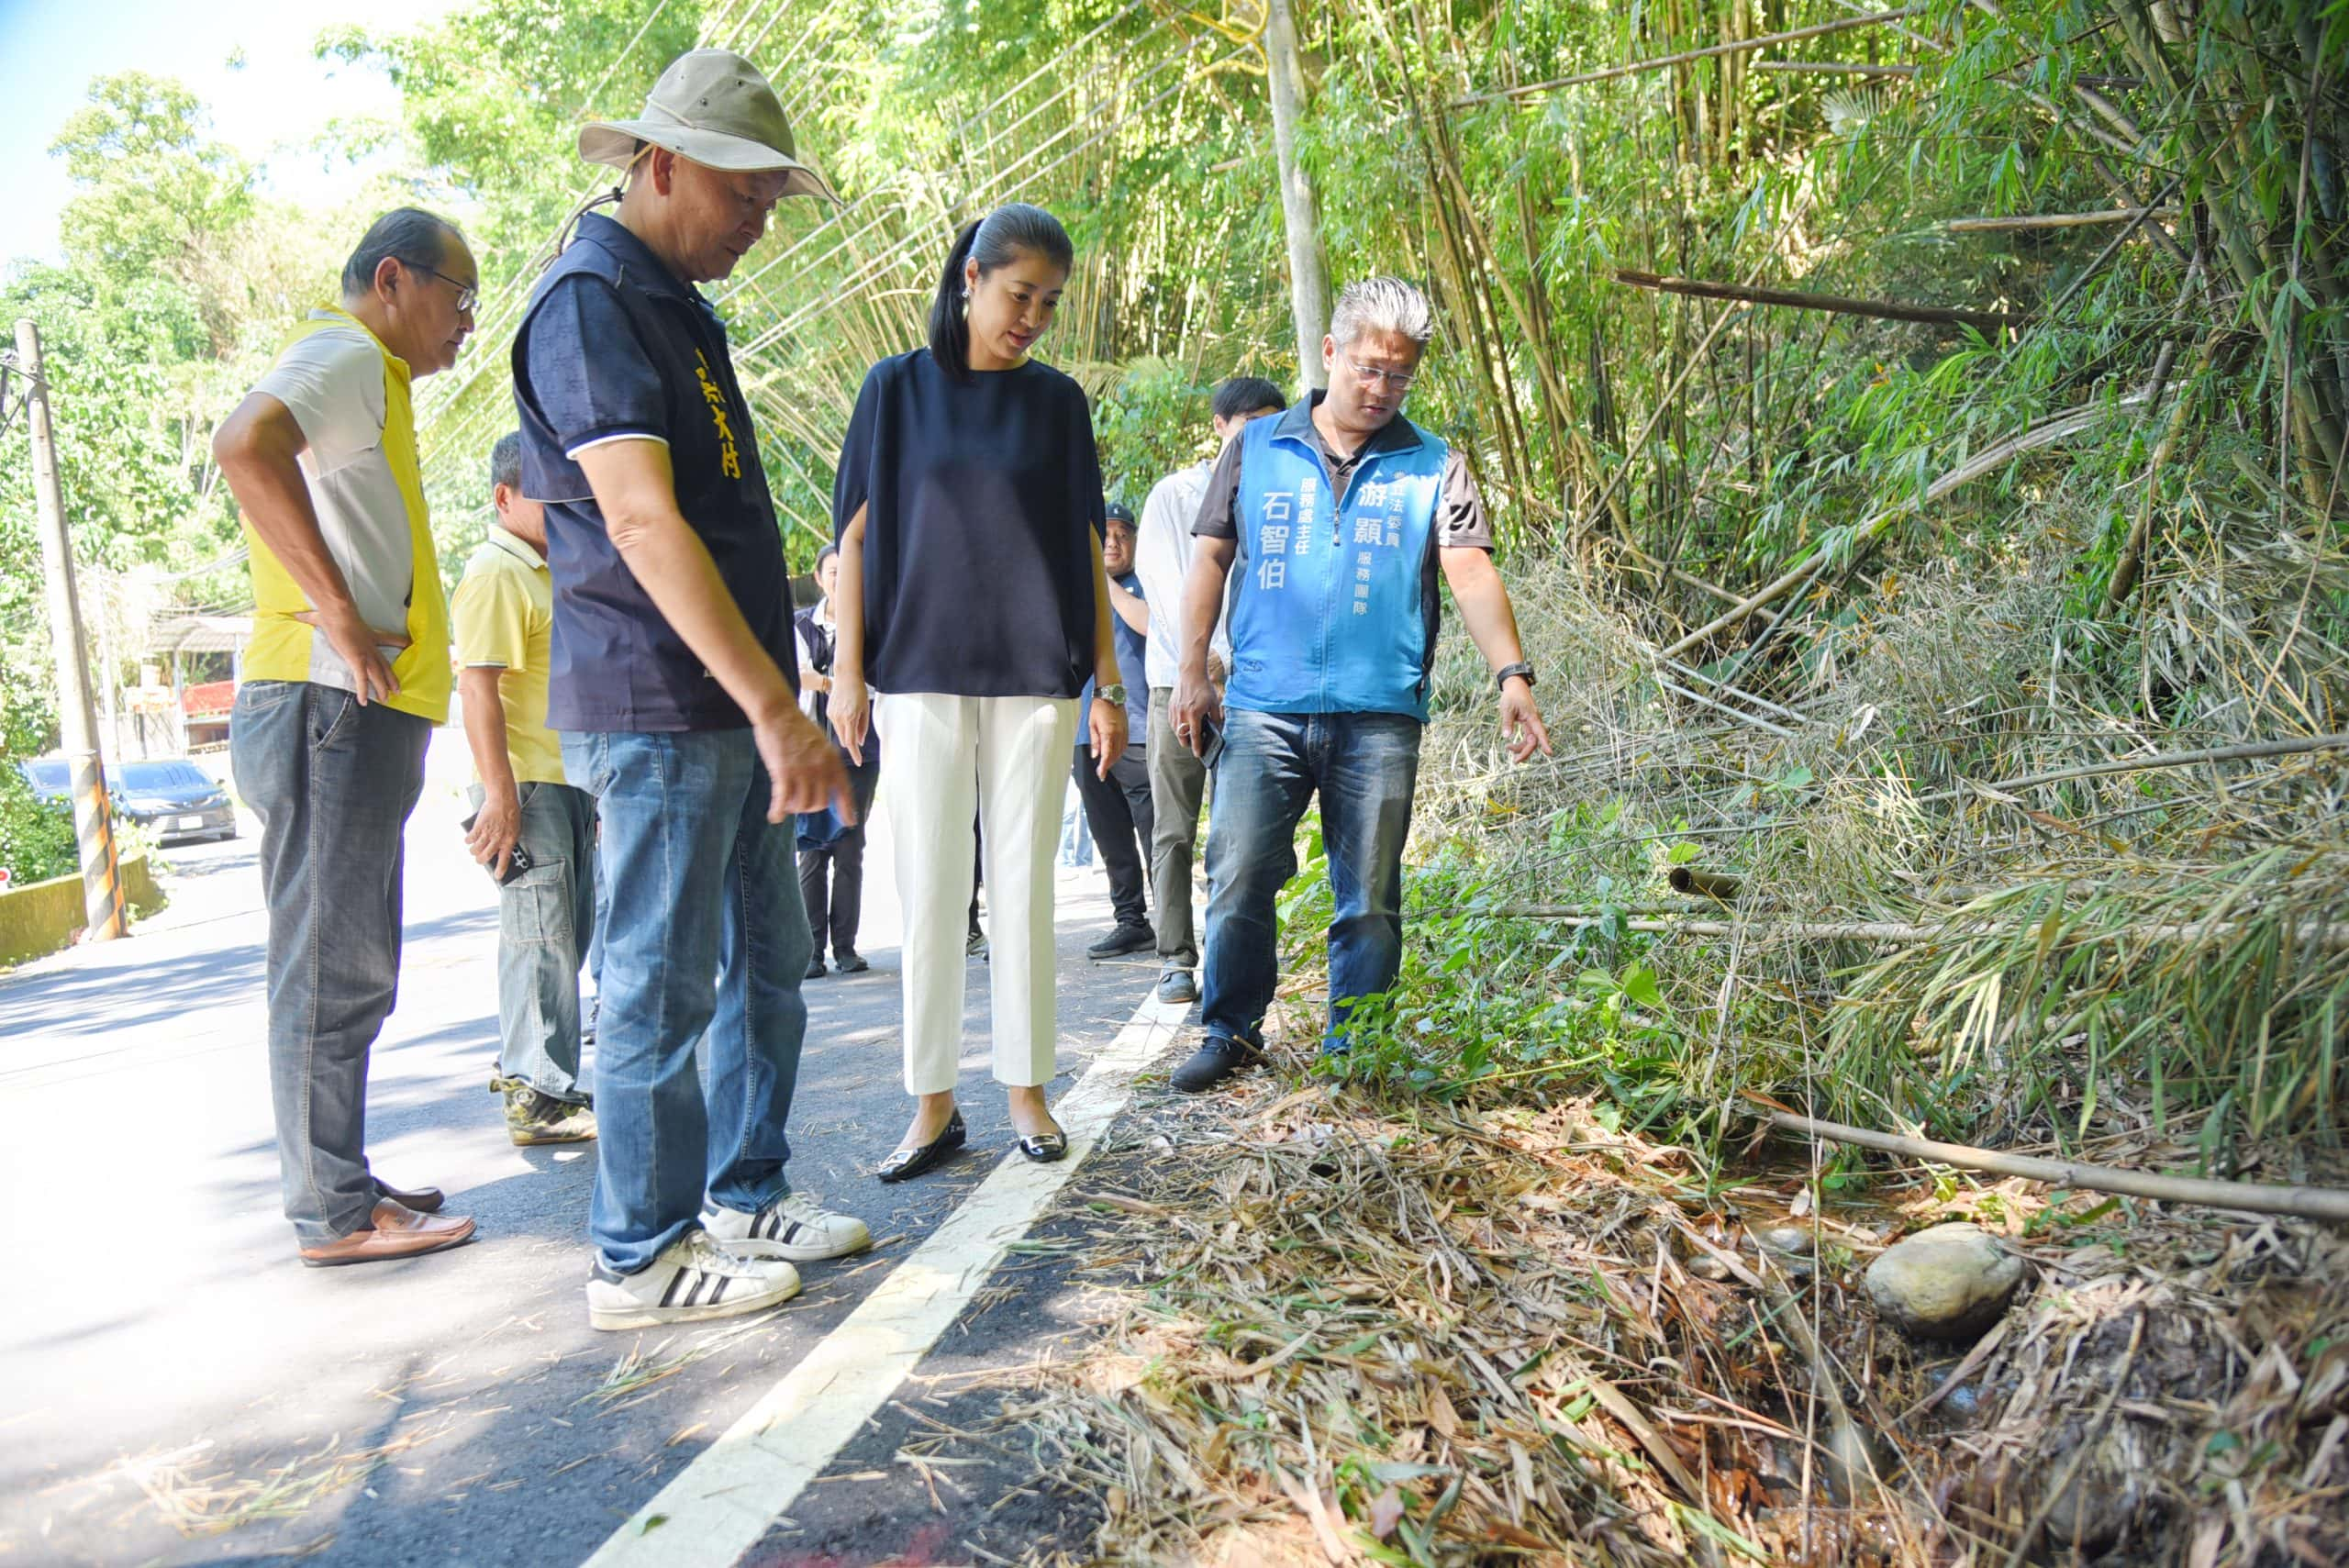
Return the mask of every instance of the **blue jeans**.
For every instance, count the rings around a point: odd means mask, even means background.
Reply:
[[[601,820],[600,866],[608,893],[595,1073],[599,1167],[588,1220],[591,1238],[609,1267],[624,1273],[641,1269],[696,1221],[704,1201],[748,1212],[787,1192],[785,1131],[807,1018],[800,988],[812,947],[794,864],[795,820],[768,823],[769,782],[748,728],[678,733],[573,733],[562,736],[565,772],[595,795]]]
[[[1387,991],[1399,971],[1401,946],[1401,855],[1409,825],[1422,724],[1408,716],[1370,713],[1286,714],[1230,710],[1225,717],[1225,747],[1217,768],[1205,859],[1208,885],[1201,1018],[1208,1032],[1257,1048],[1276,983],[1277,940],[1276,895],[1297,871],[1293,834],[1309,801],[1318,791],[1334,906],[1329,934],[1330,1005],[1324,1050],[1342,1049],[1354,1001]]]
[[[402,928],[403,833],[421,790],[429,722],[376,703],[362,706],[351,693],[306,682],[250,681],[239,688],[231,717],[231,768],[239,794],[261,819],[260,865],[268,918],[265,955],[268,1046],[284,1210],[303,1245],[318,1245],[368,1227],[378,1196],[364,1152],[365,1095],[371,1048],[395,1001]]]
[[[578,1104],[585,1098],[580,1085],[582,1028],[579,977],[595,929],[598,880],[594,872],[595,806],[585,791],[561,784],[525,781],[517,787],[520,809],[518,841],[531,857],[533,867],[499,889],[498,997],[501,1047],[498,1073],[559,1100]],[[468,793],[477,812],[484,792],[477,784]]]

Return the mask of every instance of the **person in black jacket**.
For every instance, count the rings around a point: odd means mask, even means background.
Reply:
[[[886,795],[904,921],[906,1088],[920,1101],[906,1141],[877,1173],[886,1182],[918,1174],[958,1149],[966,1134],[954,1098],[963,1021],[974,792],[981,818],[990,908],[994,1062],[1024,1155],[1041,1162],[1063,1158],[1068,1143],[1048,1110],[1042,1086],[1055,1074],[1056,997],[1053,864],[1067,763],[1082,717],[1101,773],[1113,769],[1127,744],[1126,698],[1114,650],[1101,543],[1106,503],[1085,395],[1072,378],[1029,357],[1056,311],[1074,257],[1063,226],[1040,207],[1010,203],[962,229],[944,267],[931,310],[929,345],[874,365],[862,388],[839,462],[834,505],[841,552],[837,646],[828,709],[836,733],[858,758],[874,723],[887,733]],[[1077,700],[1089,674],[1099,684],[1087,713]]]
[[[863,973],[871,967],[855,947],[861,914],[866,823],[879,780],[878,735],[859,762],[841,751],[851,780],[854,818],[846,824],[831,810],[800,816],[797,832],[799,883],[814,940],[806,977],[812,979],[825,975],[824,945],[828,932],[835,964],[841,974]],[[802,708],[820,728],[829,726],[829,676],[833,668],[837,622],[833,604],[838,577],[838,547],[827,544],[818,554],[814,574],[823,596],[818,604],[799,611],[794,617]]]

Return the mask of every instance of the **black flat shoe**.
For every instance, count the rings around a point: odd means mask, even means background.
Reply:
[[[944,1129],[930,1143],[916,1149],[900,1149],[893,1152],[875,1172],[883,1183],[895,1184],[913,1178],[933,1168],[963,1146],[967,1138],[966,1124],[958,1107]]]
[[[1056,1130],[1050,1133],[1019,1138],[1017,1144],[1019,1152],[1030,1161],[1041,1163],[1056,1162],[1065,1158],[1068,1151],[1068,1140],[1063,1131]]]

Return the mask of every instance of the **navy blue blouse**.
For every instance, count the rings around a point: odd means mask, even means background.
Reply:
[[[1088,406],[1082,389],[1065,373],[1031,360],[1013,370],[950,377],[925,348],[875,363],[863,382],[841,456],[833,498],[836,538],[864,506],[863,593],[866,681],[876,692],[1075,698],[1095,668],[1095,574],[1099,567],[1105,502]]]

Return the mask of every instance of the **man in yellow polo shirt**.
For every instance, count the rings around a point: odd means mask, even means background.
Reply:
[[[594,929],[595,809],[592,796],[566,782],[560,740],[546,726],[552,613],[543,506],[521,496],[519,433],[499,439],[490,462],[495,519],[454,592],[452,611],[464,728],[477,773],[468,847],[500,882],[499,996],[501,1047],[498,1079],[512,1142],[518,1146],[583,1141],[596,1136],[590,1096],[580,1088],[581,1029],[579,975]]]
[[[471,328],[479,272],[459,230],[432,214],[401,207],[371,226],[342,270],[340,305],[313,311],[271,369],[216,433],[213,454],[243,515],[257,608],[231,720],[231,762],[239,792],[262,821],[260,861],[268,914],[266,968],[269,1053],[284,1206],[304,1263],[324,1267],[414,1255],[467,1240],[474,1222],[441,1213],[438,1190],[391,1188],[373,1176],[364,1149],[366,1081],[372,1046],[395,999],[401,934],[403,828],[419,795],[429,733],[445,720],[450,684],[446,606],[417,471],[410,381],[451,367]]]

